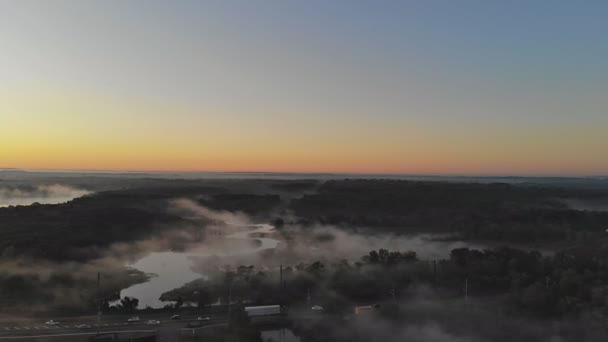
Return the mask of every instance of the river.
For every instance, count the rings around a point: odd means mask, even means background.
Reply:
[[[185,252],[154,252],[127,266],[148,273],[155,275],[147,282],[134,285],[121,291],[120,295],[122,299],[126,296],[138,298],[140,308],[150,307],[155,308],[163,307],[166,303],[159,300],[161,294],[204,276],[192,270],[193,264],[192,257],[201,257],[208,256],[203,247]],[[257,237],[252,237],[252,234],[269,233],[274,232],[274,226],[267,224],[254,224],[243,226],[244,230],[226,236],[227,239],[258,240],[256,247],[242,249],[235,252],[226,253],[218,256],[233,256],[254,254],[264,250],[276,248],[279,243],[276,239]]]

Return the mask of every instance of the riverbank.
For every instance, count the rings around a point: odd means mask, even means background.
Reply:
[[[147,282],[135,285],[122,290],[120,294],[122,298],[126,296],[139,299],[139,308],[160,308],[173,302],[160,300],[163,293],[180,287],[194,280],[201,278],[205,279],[208,275],[204,268],[200,267],[202,260],[221,258],[248,258],[262,251],[276,248],[279,243],[276,239],[264,237],[256,237],[260,234],[271,234],[275,231],[271,224],[251,224],[249,225],[225,225],[231,229],[239,229],[235,232],[227,235],[222,238],[228,241],[238,241],[238,249],[225,251],[222,255],[210,253],[210,249],[205,247],[205,242],[187,251],[181,252],[155,252],[147,255],[129,266],[142,272],[155,275]]]

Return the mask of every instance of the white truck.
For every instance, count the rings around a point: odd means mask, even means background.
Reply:
[[[257,317],[273,316],[277,316],[281,314],[281,306],[279,305],[268,305],[264,306],[253,306],[245,307],[244,309],[247,314],[250,318]]]

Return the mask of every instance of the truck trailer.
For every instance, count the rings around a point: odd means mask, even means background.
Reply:
[[[250,318],[256,317],[275,316],[281,315],[281,305],[267,305],[265,306],[253,306],[245,307],[244,309],[247,314]]]

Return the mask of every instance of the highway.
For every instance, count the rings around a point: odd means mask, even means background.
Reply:
[[[169,320],[166,314],[162,315],[165,319],[160,319],[159,314],[139,315],[140,320],[136,322],[127,322],[128,316],[109,317],[98,324],[89,317],[58,320],[59,324],[55,325],[47,325],[41,321],[30,321],[17,324],[0,322],[0,341],[39,338],[61,337],[74,336],[91,336],[99,333],[138,334],[149,334],[156,333],[159,337],[158,341],[175,341],[181,329],[193,330],[187,327],[188,324],[195,322],[201,325],[198,329],[215,327],[228,324],[225,316],[203,316],[210,319],[199,321],[196,316],[184,316],[179,320]],[[159,320],[160,324],[148,324],[147,320]]]
[[[88,337],[98,334],[108,334],[115,333],[124,335],[135,334],[156,334],[159,342],[179,341],[179,335],[189,334],[197,330],[218,327],[227,325],[227,312],[213,313],[209,312],[205,313],[192,314],[180,313],[180,320],[171,320],[172,312],[139,312],[132,315],[117,314],[102,316],[101,321],[97,325],[97,316],[55,317],[32,319],[13,319],[9,321],[0,321],[0,341],[23,340],[40,338],[46,341],[62,341],[61,337],[75,337],[82,336],[84,341]],[[318,319],[323,313],[306,310],[293,310],[288,317],[292,319]],[[284,324],[286,317],[269,316],[256,318],[255,323],[274,323]],[[138,322],[128,322],[128,318],[139,316]],[[57,325],[48,325],[44,323],[52,319]],[[156,324],[150,324],[149,320],[160,321]],[[195,327],[187,327],[193,323],[201,326]],[[203,320],[198,320],[199,316]]]

